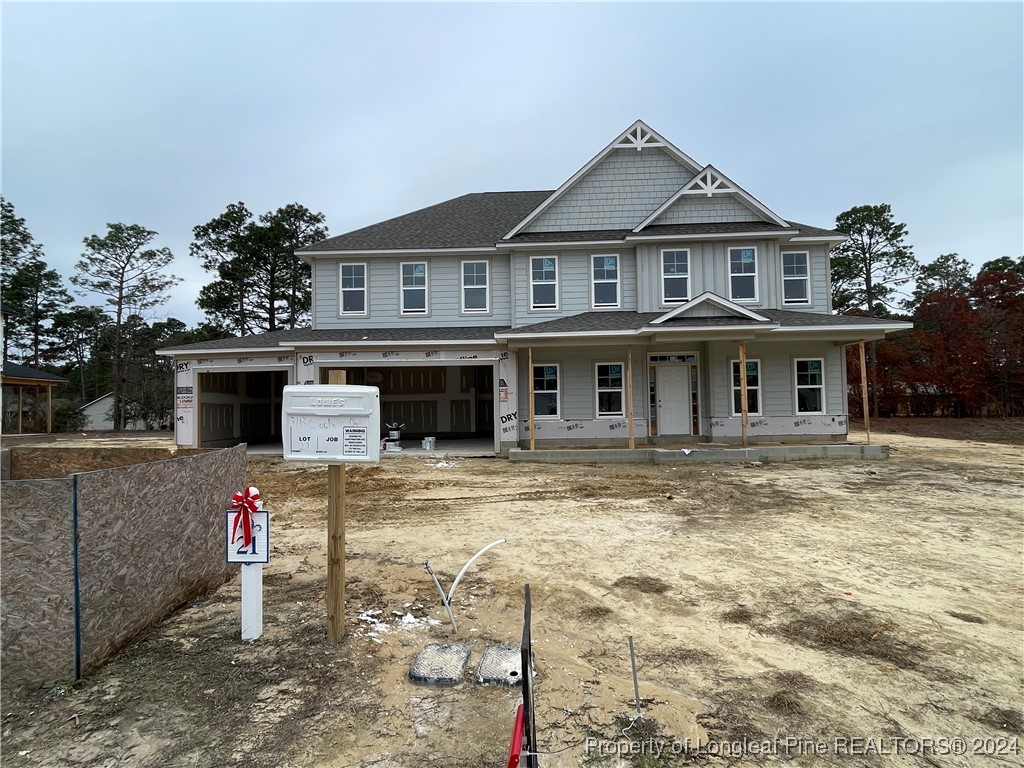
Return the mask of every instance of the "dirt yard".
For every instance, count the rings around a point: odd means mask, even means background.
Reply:
[[[1024,764],[1024,426],[1022,421],[883,421],[874,440],[893,446],[889,461],[690,466],[512,464],[499,459],[445,460],[404,457],[348,471],[347,640],[327,645],[325,627],[326,469],[275,460],[251,459],[250,476],[272,512],[272,561],[265,571],[265,635],[252,644],[239,640],[239,579],[170,615],[88,680],[7,694],[2,704],[2,766],[269,767],[504,766],[519,690],[464,683],[449,689],[419,687],[408,680],[409,667],[425,644],[453,638],[423,562],[427,558],[446,586],[474,551],[500,537],[508,540],[479,559],[455,597],[460,639],[472,645],[471,671],[489,643],[519,642],[525,583],[532,587],[537,716],[542,766],[649,766],[704,762],[710,764],[1005,766]],[[635,637],[644,719],[634,723],[628,642]]]

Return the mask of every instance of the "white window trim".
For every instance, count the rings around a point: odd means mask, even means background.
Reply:
[[[746,303],[755,304],[759,302],[759,257],[757,245],[741,245],[739,246],[730,246],[727,250],[727,258],[729,294],[729,299],[739,304]],[[731,255],[734,250],[753,250],[754,254],[754,271],[752,275],[754,286],[754,294],[753,298],[734,298],[733,293],[732,280],[733,274],[731,270]],[[747,272],[742,274],[747,277]]]
[[[365,317],[369,315],[368,289],[369,277],[369,273],[368,264],[364,262],[339,262],[338,267],[338,317]],[[347,267],[360,266],[363,268],[363,282],[364,284],[362,289],[356,289],[351,288],[347,289],[342,289],[342,267]],[[364,310],[361,312],[348,312],[344,311],[344,290],[352,291],[362,290]]]
[[[732,416],[742,416],[742,411],[735,410],[735,393],[742,390],[733,384],[732,369],[734,364],[738,366],[740,363],[739,359],[731,359],[728,370],[730,411]],[[760,383],[755,387],[748,386],[748,395],[750,389],[758,389],[758,395],[757,402],[759,408],[756,412],[748,410],[748,416],[761,416],[763,407],[763,387]],[[763,381],[764,371],[760,358],[747,358],[745,363],[757,363],[758,369],[758,378],[759,382]],[[745,372],[741,372],[745,377]]]
[[[793,411],[795,416],[812,415],[825,415],[827,411],[825,369],[825,358],[817,357],[808,358],[802,357],[793,359]],[[821,365],[821,385],[797,385],[797,367],[798,363],[807,361],[818,361]],[[818,411],[799,411],[799,389],[820,389],[822,410]]]
[[[560,268],[558,255],[531,255],[527,262],[530,295],[529,296],[529,303],[530,311],[543,312],[554,311],[558,311],[560,307]],[[555,290],[555,302],[553,306],[545,305],[539,306],[534,303],[534,285],[549,285],[552,283],[546,282],[535,283],[533,278],[532,261],[535,259],[543,259],[545,258],[554,259],[555,265],[555,278],[554,282]]]
[[[400,302],[400,314],[406,316],[429,316],[430,312],[430,286],[429,263],[426,261],[406,261],[399,264],[398,278]],[[424,292],[424,309],[406,310],[405,305],[405,290],[422,290],[417,287],[404,287],[404,266],[422,264],[424,267],[424,285],[422,289]]]
[[[812,303],[811,292],[811,264],[809,251],[798,250],[781,251],[779,261],[781,285],[781,294],[782,306],[810,306]],[[785,274],[785,255],[803,254],[806,259],[807,275],[803,278],[787,278]],[[787,280],[796,280],[801,279],[805,281],[807,286],[806,295],[806,300],[798,302],[791,301],[787,301],[785,289]]]
[[[595,410],[595,417],[599,419],[605,419],[622,418],[626,413],[626,382],[627,372],[625,364],[620,361],[612,361],[608,362],[598,362],[594,364]],[[606,388],[602,389],[599,384],[598,368],[603,365],[619,365],[621,368],[622,385],[618,388]],[[616,413],[601,413],[600,408],[600,394],[602,391],[607,392],[619,392],[621,396],[620,401],[622,405],[622,409]]]
[[[622,300],[621,293],[622,290],[621,285],[622,268],[621,259],[619,254],[591,254],[589,258],[590,262],[590,301],[591,309],[617,309],[621,307]],[[607,258],[613,256],[616,260],[616,279],[613,281],[607,279],[599,281],[603,284],[607,284],[614,283],[616,287],[616,300],[614,304],[596,304],[596,289],[598,282],[595,277],[595,273],[594,258]]]
[[[691,253],[689,248],[664,248],[659,251],[660,295],[660,306],[677,306],[690,300],[692,294],[691,290]],[[685,298],[677,300],[669,300],[666,295],[664,264],[664,254],[667,252],[685,252],[687,255],[687,262],[686,283],[687,289]],[[673,278],[678,278],[680,275],[674,275]]]
[[[491,265],[489,260],[483,259],[462,260],[459,267],[460,283],[460,305],[462,314],[477,315],[481,315],[490,314],[491,310],[490,302],[491,300]],[[486,283],[483,287],[485,291],[485,307],[482,309],[467,309],[466,304],[466,289],[471,288],[479,289],[482,286],[467,286],[465,282],[465,265],[470,264],[478,264],[480,263],[484,264],[486,268]]]
[[[562,381],[560,363],[541,363],[533,362],[533,368],[542,367],[554,367],[556,370],[556,379],[558,387],[555,391],[556,397],[556,409],[557,413],[554,415],[546,415],[534,414],[535,420],[562,420],[561,396],[562,392]],[[534,372],[531,368],[530,375],[530,397],[534,396],[537,392],[533,387]],[[542,392],[548,392],[551,390],[542,390]]]

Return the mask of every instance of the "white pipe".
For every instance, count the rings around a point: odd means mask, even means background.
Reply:
[[[449,605],[452,600],[457,587],[464,575],[470,567],[479,557],[492,548],[498,545],[505,543],[506,539],[499,539],[486,546],[476,553],[465,565],[459,573],[453,583],[447,598]]]

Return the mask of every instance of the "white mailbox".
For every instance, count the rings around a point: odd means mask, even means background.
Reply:
[[[380,401],[378,387],[347,385],[291,385],[284,387],[282,417],[283,455],[286,460],[314,461],[321,463],[378,463],[380,455]]]

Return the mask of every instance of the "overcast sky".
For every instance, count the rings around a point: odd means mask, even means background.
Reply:
[[[1022,4],[415,4],[17,4],[2,5],[2,192],[67,281],[87,235],[104,233],[107,222],[137,223],[159,232],[156,244],[173,249],[176,273],[185,278],[165,311],[192,325],[203,317],[193,304],[200,287],[211,279],[187,253],[192,230],[240,200],[258,214],[295,201],[325,214],[332,236],[469,192],[555,188],[639,117],[700,163],[712,163],[784,218],[826,227],[853,205],[889,202],[923,263],[953,251],[975,263],[1024,253],[1024,76]]]

